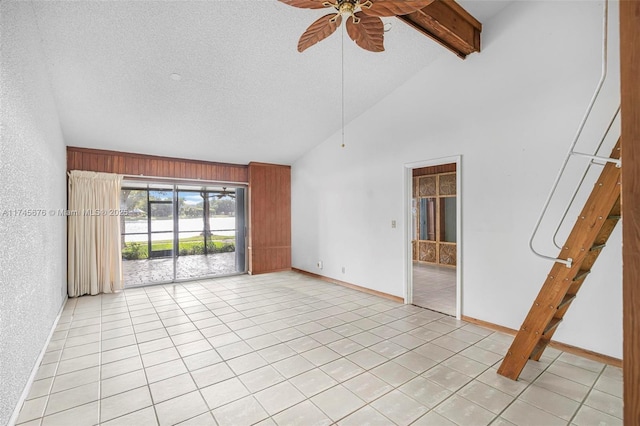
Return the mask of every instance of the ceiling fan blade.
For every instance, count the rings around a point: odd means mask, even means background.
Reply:
[[[384,35],[384,25],[382,21],[379,17],[363,15],[362,12],[356,12],[355,17],[351,17],[347,20],[346,25],[347,32],[351,39],[354,40],[357,45],[366,50],[374,52],[379,52],[384,51],[383,41]]]
[[[325,5],[326,1],[324,0],[279,0],[279,1],[288,5],[300,8],[316,9],[320,9],[328,6]]]
[[[302,52],[332,34],[338,28],[342,21],[342,16],[334,13],[323,16],[310,25],[300,38],[298,45],[298,51]]]
[[[367,7],[367,2],[361,3],[361,9],[364,14],[372,16],[383,17],[388,17],[400,15],[405,15],[414,12],[427,6],[436,0],[371,0],[368,2],[371,6]]]

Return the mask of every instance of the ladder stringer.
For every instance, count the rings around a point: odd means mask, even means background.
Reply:
[[[531,308],[501,364],[498,373],[513,380],[517,380],[528,359],[539,359],[587,275],[618,220],[620,208],[620,168],[612,163],[607,163],[604,168],[559,255],[559,259],[573,259],[571,267],[555,262]],[[620,158],[620,139],[613,150],[611,158]]]

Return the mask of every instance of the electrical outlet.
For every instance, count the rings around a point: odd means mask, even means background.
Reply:
[[[343,266],[342,268],[342,272],[343,274],[346,273],[346,267]]]
[[[323,263],[321,260],[317,262],[317,268],[319,269],[323,269]]]
[[[394,228],[394,230],[397,226],[396,220],[392,220],[391,223],[391,228]]]

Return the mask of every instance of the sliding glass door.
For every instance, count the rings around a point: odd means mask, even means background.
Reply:
[[[166,186],[133,182],[124,182],[122,192],[122,208],[128,211],[122,226],[122,245],[124,280],[127,286],[195,279],[246,272],[245,255],[245,188],[239,187],[174,185]]]

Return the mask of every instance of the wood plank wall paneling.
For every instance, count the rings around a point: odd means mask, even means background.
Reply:
[[[624,425],[640,425],[640,82],[638,77],[640,73],[640,1],[620,1],[621,114],[622,122],[621,149],[622,171],[623,277],[623,365],[624,387]]]
[[[260,163],[249,163],[249,228],[248,232],[249,270],[250,274],[258,274],[291,269],[291,170],[289,166],[284,166]]]
[[[456,163],[449,163],[451,164],[446,164],[434,166],[425,167],[413,169],[413,177],[429,175],[441,173],[454,172],[456,171]]]
[[[131,176],[160,177],[214,181],[248,183],[248,166],[242,165],[219,163],[130,153],[74,147],[67,147],[67,170],[82,170],[99,172],[114,173]]]

